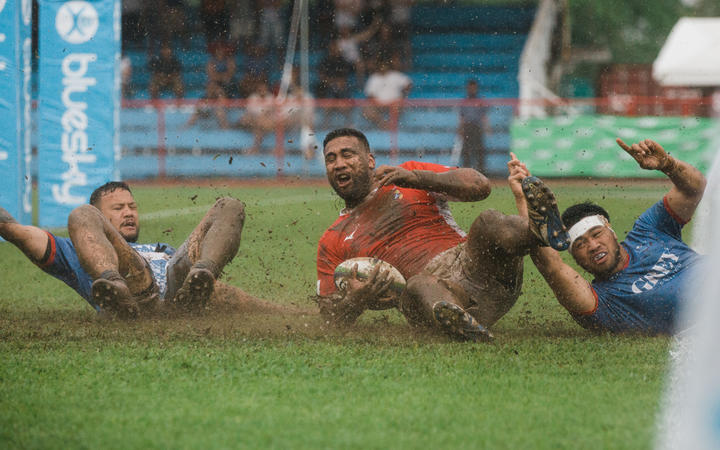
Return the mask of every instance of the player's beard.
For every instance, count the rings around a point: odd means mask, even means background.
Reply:
[[[364,170],[352,175],[350,187],[341,188],[337,185],[335,179],[331,180],[331,184],[336,193],[345,201],[348,206],[354,206],[361,202],[366,197],[370,191],[371,185],[371,179],[372,171],[368,170]]]
[[[136,230],[134,233],[127,235],[123,235],[123,237],[127,242],[132,243],[136,243],[139,236],[139,225],[136,225]]]
[[[611,277],[616,272],[622,258],[622,255],[620,245],[616,243],[614,250],[608,250],[608,263],[606,263],[605,268],[600,268],[596,265],[588,268],[586,265],[580,264],[586,271],[594,275],[598,280],[605,280]]]

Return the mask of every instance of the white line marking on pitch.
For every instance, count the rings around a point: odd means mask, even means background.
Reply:
[[[319,194],[315,197],[304,195],[289,196],[276,198],[267,198],[245,203],[250,207],[274,205],[284,205],[298,203],[304,201],[308,202],[319,201],[327,201],[332,199],[332,193],[325,195]],[[140,217],[143,220],[154,220],[193,214],[197,213],[206,212],[213,204],[208,204],[183,208],[164,210],[141,214]]]

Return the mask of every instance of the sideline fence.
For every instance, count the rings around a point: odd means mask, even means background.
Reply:
[[[486,171],[499,176],[504,173],[508,152],[513,148],[512,129],[520,122],[516,117],[520,105],[518,99],[409,99],[380,109],[383,119],[379,124],[368,119],[379,105],[365,99],[308,99],[304,101],[289,99],[281,105],[267,100],[129,100],[124,102],[121,118],[121,135],[122,155],[119,166],[124,178],[200,176],[231,176],[320,175],[324,173],[320,149],[322,138],[332,129],[345,126],[357,128],[366,133],[380,163],[392,163],[411,158],[446,164],[458,164],[460,160],[459,116],[461,108],[482,109],[487,119],[487,132],[484,137]],[[713,108],[712,98],[672,98],[617,96],[597,99],[566,99],[550,102],[533,102],[544,114],[546,119],[601,115],[635,117],[644,116],[707,117],[720,108]],[[224,121],[217,114],[218,109],[224,112]]]

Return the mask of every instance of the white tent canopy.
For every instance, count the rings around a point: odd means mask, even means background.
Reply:
[[[661,85],[672,86],[720,86],[720,18],[681,18],[673,28],[653,65],[653,76]]]

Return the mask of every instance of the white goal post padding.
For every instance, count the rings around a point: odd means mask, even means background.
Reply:
[[[703,283],[690,291],[693,300],[686,303],[690,306],[682,313],[694,326],[674,338],[670,352],[670,365],[665,394],[658,424],[656,449],[720,449],[720,275],[720,194],[720,121],[717,122],[715,143],[716,153],[714,162],[708,176],[708,183],[702,203],[694,219],[694,247],[705,256]]]

